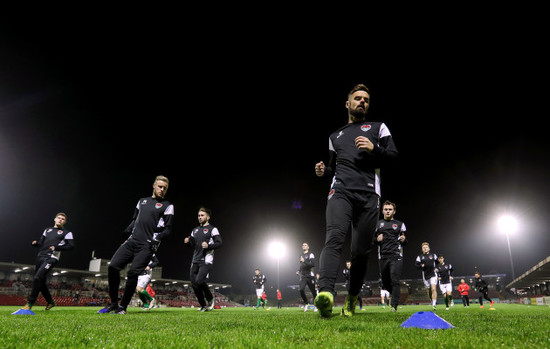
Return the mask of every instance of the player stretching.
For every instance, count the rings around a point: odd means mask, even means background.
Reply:
[[[198,213],[198,218],[199,226],[193,229],[191,236],[185,238],[183,241],[194,249],[190,271],[190,276],[191,284],[198,301],[201,306],[200,311],[210,311],[214,309],[215,299],[208,286],[208,282],[209,274],[212,269],[214,258],[214,250],[222,247],[222,240],[218,229],[210,224],[211,212],[209,208],[201,207]]]
[[[38,297],[41,292],[47,303],[45,310],[49,310],[56,305],[49,291],[47,284],[47,277],[59,260],[61,251],[73,250],[74,246],[73,233],[64,228],[67,220],[67,215],[61,211],[54,218],[54,226],[45,229],[42,234],[39,240],[32,241],[32,246],[38,247],[39,251],[37,255],[31,293],[28,298],[26,305],[20,309],[25,310],[31,310]]]
[[[304,312],[308,311],[309,303],[305,291],[306,285],[312,294],[312,299],[316,299],[315,298],[317,294],[315,287],[315,275],[313,270],[315,265],[315,258],[313,253],[309,252],[309,245],[305,241],[302,245],[303,252],[300,257],[300,265],[299,269],[296,273],[300,278],[300,282],[299,289],[300,295],[304,303]]]
[[[437,299],[437,292],[436,288],[438,281],[437,269],[436,269],[438,261],[437,255],[434,253],[430,253],[430,247],[428,242],[423,242],[421,245],[422,250],[422,254],[418,256],[415,261],[416,267],[421,269],[422,273],[422,277],[425,285],[428,291],[428,296],[431,300],[433,309],[434,311],[436,309]]]
[[[168,189],[169,181],[166,176],[157,176],[153,184],[153,192],[151,196],[141,198],[138,202],[131,222],[124,232],[130,233],[129,238],[119,247],[113,256],[108,268],[109,295],[112,302],[104,308],[97,313],[107,313],[126,314],[127,308],[135,292],[139,276],[145,269],[150,261],[153,254],[157,251],[161,241],[171,234],[174,214],[174,206],[164,198]],[[118,304],[118,291],[120,284],[120,271],[126,267],[130,263],[124,292],[120,304]]]
[[[341,253],[347,234],[351,229],[351,254],[350,285],[342,315],[349,316],[354,314],[358,295],[364,282],[373,235],[379,215],[380,181],[380,168],[385,166],[397,158],[398,153],[388,128],[383,122],[367,122],[366,118],[370,103],[370,91],[364,84],[357,84],[348,94],[345,106],[348,111],[348,123],[329,136],[329,150],[330,160],[326,166],[322,161],[315,165],[315,172],[318,177],[333,176],[326,207],[326,233],[325,244],[320,256],[320,264],[319,293],[314,301],[321,317],[330,317],[332,312],[335,284],[339,271]]]
[[[396,212],[396,204],[389,201],[385,201],[382,206],[383,219],[378,221],[375,234],[375,241],[378,245],[378,251],[380,271],[382,282],[382,289],[388,291],[391,295],[391,312],[397,311],[400,298],[400,283],[403,261],[403,247],[407,242],[405,235],[406,228],[404,223],[393,218]]]

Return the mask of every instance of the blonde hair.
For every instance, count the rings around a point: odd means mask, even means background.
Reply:
[[[154,184],[158,181],[163,181],[167,183],[168,186],[169,184],[169,180],[166,176],[160,175],[158,175],[155,179]]]

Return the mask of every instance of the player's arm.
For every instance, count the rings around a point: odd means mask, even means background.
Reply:
[[[152,269],[157,266],[158,266],[160,262],[156,254],[153,254],[151,258],[151,260],[148,265],[149,268]]]
[[[318,177],[321,177],[332,176],[334,172],[336,158],[336,154],[333,147],[332,142],[329,137],[329,160],[327,164],[321,161],[315,165],[315,172]]]
[[[223,242],[220,234],[217,228],[213,228],[212,233],[212,243],[209,243],[207,248],[211,250],[220,248],[223,244]]]
[[[405,245],[409,242],[408,241],[405,234],[406,230],[406,228],[405,223],[402,223],[401,230],[400,241],[401,245]]]
[[[382,124],[379,131],[379,140],[378,144],[375,143],[371,154],[375,156],[385,165],[391,164],[395,162],[398,158],[398,152],[390,132],[386,125]]]
[[[131,221],[124,231],[121,234],[124,239],[128,238],[129,236],[132,232],[135,225],[135,222],[138,216],[139,212],[139,200],[134,210],[134,212]]]
[[[422,264],[420,256],[417,256],[416,260],[415,261],[415,266],[418,268],[422,268]]]
[[[67,233],[64,239],[56,246],[55,245],[55,250],[60,251],[65,251],[72,250],[74,247],[74,241],[73,237],[72,232],[68,232],[70,233]]]
[[[46,235],[46,230],[48,229],[45,229],[39,239],[37,240],[32,241],[31,245],[37,247],[43,246],[42,245]]]
[[[163,213],[161,221],[161,230],[156,234],[157,235],[153,238],[158,241],[161,241],[171,234],[174,220],[174,207],[171,203]]]

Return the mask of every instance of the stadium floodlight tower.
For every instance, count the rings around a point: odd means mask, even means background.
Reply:
[[[499,228],[501,232],[506,234],[510,261],[512,274],[512,281],[515,280],[515,275],[512,256],[511,250],[510,239],[510,234],[514,234],[517,231],[518,225],[516,218],[510,215],[504,215],[499,218],[498,223]]]
[[[285,253],[285,247],[282,243],[278,242],[272,242],[269,246],[269,254],[277,260],[277,289],[280,289],[279,275],[280,265],[280,261],[281,257],[283,257]]]

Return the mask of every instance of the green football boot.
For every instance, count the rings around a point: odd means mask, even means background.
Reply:
[[[358,296],[353,296],[349,294],[346,297],[345,303],[343,308],[342,309],[342,315],[348,317],[350,317],[354,315]]]
[[[314,301],[314,303],[321,317],[326,318],[328,318],[332,316],[333,301],[333,297],[332,293],[324,291],[325,292],[320,292],[316,297]]]

